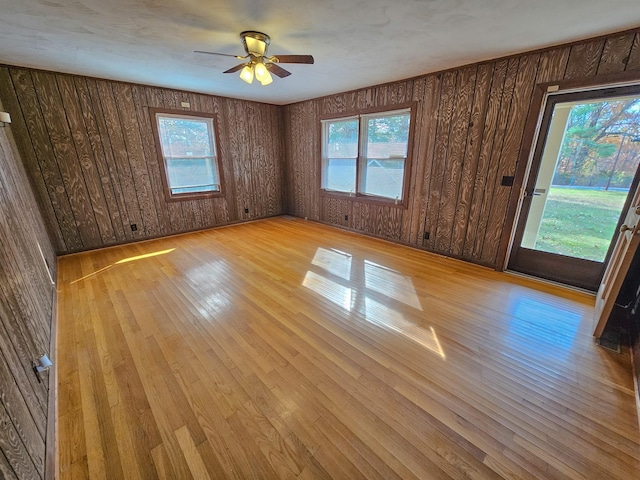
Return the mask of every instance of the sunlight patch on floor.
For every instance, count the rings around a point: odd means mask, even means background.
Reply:
[[[166,254],[170,253],[176,249],[174,248],[164,250],[141,255],[124,258],[120,260],[84,276],[70,283],[70,284],[74,284],[83,280],[87,279],[105,271],[113,267],[113,266],[127,263],[139,260]]]

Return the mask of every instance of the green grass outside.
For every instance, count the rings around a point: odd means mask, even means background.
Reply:
[[[603,261],[606,254],[622,209],[627,196],[627,192],[584,189],[556,188],[551,187],[535,246],[537,250],[599,261]]]

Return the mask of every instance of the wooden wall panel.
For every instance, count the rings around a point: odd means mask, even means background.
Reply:
[[[17,477],[21,479],[33,479],[42,478],[41,470],[34,463],[33,459],[29,456],[25,446],[10,417],[3,404],[0,402],[0,425],[2,428],[2,433],[0,436],[0,449],[6,458],[11,468]]]
[[[424,163],[420,163],[414,168],[418,169],[410,176],[409,193],[409,198],[413,200],[408,205],[406,214],[408,221],[402,222],[401,241],[405,243],[410,243],[413,236],[418,229],[419,221],[419,213],[421,206],[421,202],[415,200],[421,198],[416,193],[416,189],[420,188],[420,183],[416,180],[423,177],[424,173]],[[415,105],[415,115],[416,119],[422,119],[425,111],[424,103],[417,100],[425,97],[426,82],[424,77],[414,83],[412,91],[413,93],[411,100]],[[421,152],[424,147],[424,136],[415,136],[413,140],[413,155],[421,156]]]
[[[0,451],[0,478],[7,480],[14,480],[18,479],[16,474],[6,457],[2,451]]]
[[[319,206],[320,202],[319,187],[320,126],[319,116],[321,111],[319,101],[310,101],[285,107],[285,121],[287,126],[286,139],[286,154],[288,159],[294,159],[288,163],[286,176],[288,199],[287,211],[294,215],[320,221]]]
[[[487,236],[496,239],[501,233],[490,229],[496,227],[497,222],[493,209],[497,205],[496,198],[499,192],[493,188],[497,183],[501,155],[504,147],[505,134],[508,128],[509,117],[519,62],[519,58],[513,58],[508,61],[506,73],[501,95],[501,101],[495,131],[493,135],[493,144],[486,177],[482,188],[485,190],[479,222],[476,232],[476,247],[477,255],[475,259],[478,263],[484,263],[486,259],[493,253],[484,247]],[[501,206],[506,209],[506,204]]]
[[[460,180],[462,172],[462,166],[465,160],[467,141],[467,134],[469,127],[476,80],[477,66],[458,70],[456,81],[456,92],[449,136],[449,146],[444,167],[444,171],[436,229],[437,234],[434,238],[437,250],[448,250],[452,248],[452,238],[456,205],[459,191],[461,187]]]
[[[45,444],[47,432],[48,374],[43,374],[41,384],[32,371],[32,362],[43,353],[49,353],[55,288],[51,281],[56,276],[56,262],[54,246],[50,240],[24,166],[33,166],[35,148],[26,150],[31,160],[22,162],[13,136],[14,124],[0,128],[0,239],[0,350],[0,478],[43,478],[45,467]],[[43,176],[34,176],[34,185],[44,185]],[[54,229],[53,241],[63,243],[59,236],[60,231]],[[9,77],[9,73],[5,68],[0,75],[6,81]],[[42,195],[47,199],[51,191],[45,188]],[[18,127],[16,131],[24,133],[27,129]],[[6,108],[0,102],[0,111]],[[11,119],[19,119],[20,114]]]
[[[0,97],[10,106],[16,129],[19,149],[24,160],[56,252],[66,253],[173,234],[283,213],[284,149],[281,107],[213,96],[13,67],[2,67],[0,71]],[[215,113],[217,120],[217,138],[224,179],[225,197],[167,202],[162,187],[159,165],[148,107]]]
[[[365,88],[289,105],[285,109],[286,167],[286,212],[386,238],[500,269],[505,248],[505,231],[511,231],[512,214],[509,208],[518,192],[502,184],[502,177],[516,174],[527,115],[531,109],[535,84],[548,82],[585,79],[640,70],[640,30],[634,30],[547,49],[462,67],[393,83]],[[320,195],[318,174],[320,163],[320,117],[373,107],[393,107],[407,101],[416,101],[414,139],[407,208],[399,208],[363,202],[359,199],[340,201]]]
[[[48,135],[37,94],[31,76],[27,70],[10,70],[10,77],[6,77],[8,84],[3,84],[0,90],[1,100],[9,104],[13,103],[19,105],[14,122],[17,126],[16,133],[20,133],[21,128],[20,120],[25,121],[27,136],[18,138],[18,145],[22,156],[28,157],[29,145],[33,148],[43,182],[41,186],[34,178],[37,170],[31,167],[28,172],[35,187],[44,187],[46,191],[38,190],[38,196],[42,204],[50,203],[65,245],[56,247],[71,250],[82,247],[82,241],[75,225],[75,220],[60,171],[56,163],[50,139]]]
[[[566,80],[596,76],[605,41],[601,38],[596,40],[577,44],[572,46],[564,78]]]
[[[629,57],[625,70],[630,72],[640,70],[640,32],[635,34]]]
[[[29,409],[19,388],[2,388],[2,402],[8,415],[11,419],[16,431],[20,437],[25,449],[35,465],[44,465],[44,450],[41,448],[45,441],[46,430],[43,421],[46,417],[38,417],[36,421],[28,421],[31,417],[31,410],[36,410],[38,414],[42,413],[38,409]],[[0,379],[9,379],[13,377],[13,373],[10,371],[8,363],[0,351]]]
[[[474,182],[472,197],[467,224],[464,247],[462,257],[477,262],[482,248],[482,242],[486,229],[487,209],[488,199],[492,192],[487,191],[486,186],[490,174],[499,116],[502,105],[502,96],[509,62],[505,60],[493,64],[489,99],[484,120],[484,127],[482,132],[480,152]]]
[[[169,231],[185,231],[187,227],[184,222],[185,217],[183,207],[185,202],[165,202],[159,195],[156,201],[165,203],[165,211],[168,218],[168,223]],[[175,108],[173,101],[167,102],[162,90],[158,88],[147,88],[147,97],[148,107],[171,109]],[[157,170],[157,175],[154,176],[157,180],[155,189],[162,188],[162,183],[160,170],[161,167],[155,145],[152,151],[156,153],[156,159],[155,163]],[[150,118],[149,125],[149,130],[144,132],[143,136],[147,136],[152,135],[151,124],[152,120]],[[148,110],[145,110],[148,116]]]
[[[83,111],[85,118],[93,119],[95,126],[91,120],[84,122],[92,136],[92,147],[94,151],[94,159],[101,176],[105,191],[111,191],[113,195],[109,211],[117,241],[123,242],[131,239],[131,235],[129,218],[126,210],[124,197],[115,162],[113,147],[108,134],[97,82],[95,80],[78,78],[78,83],[85,79],[87,85],[90,101],[85,103]]]
[[[482,133],[484,129],[487,115],[486,110],[488,106],[489,93],[491,84],[492,65],[478,65],[472,109],[466,141],[465,154],[462,160],[462,168],[460,186],[457,192],[457,200],[451,242],[451,253],[455,256],[462,256],[465,244],[473,196],[475,179],[478,171]]]
[[[433,157],[429,174],[429,194],[427,202],[427,214],[425,222],[425,232],[429,233],[430,238],[424,240],[423,245],[430,250],[436,250],[436,240],[438,236],[437,227],[441,204],[445,199],[441,196],[445,175],[446,160],[449,150],[451,124],[455,102],[456,71],[450,71],[442,74],[441,93],[437,113],[435,143]]]
[[[117,101],[117,122],[122,128],[124,144],[124,152],[128,161],[132,182],[132,186],[136,196],[144,230],[146,236],[154,237],[162,234],[159,228],[157,214],[149,177],[147,160],[144,155],[140,128],[137,117],[136,107],[133,101],[132,86],[128,84],[118,83],[112,83],[113,98]]]
[[[99,230],[91,204],[89,195],[72,138],[56,79],[53,74],[38,71],[34,71],[32,77],[35,91],[37,95],[48,137],[53,150],[53,160],[61,175],[65,192],[69,200],[71,210],[81,241],[84,245],[95,245],[101,242]]]
[[[83,92],[78,92],[72,77],[59,77],[57,81],[65,111],[65,116],[73,133],[73,141],[83,175],[91,202],[91,207],[102,242],[116,242],[111,219],[108,214],[108,210],[100,176],[96,163],[92,161],[93,152],[89,138],[89,129],[85,127],[84,117],[80,103]]]
[[[602,56],[598,68],[598,75],[619,73],[624,71],[629,60],[631,51],[635,35],[633,32],[607,38],[604,44]]]
[[[239,210],[238,215],[243,217],[246,215],[245,209],[251,210],[251,206],[255,205],[255,199],[253,185],[253,179],[251,173],[255,168],[253,162],[254,146],[249,134],[243,137],[238,135],[235,142],[236,146],[234,162],[236,176],[232,181],[238,190],[238,198],[242,199],[238,206]],[[254,110],[250,108],[246,111],[243,110],[244,106],[240,101],[228,99],[227,102],[232,105],[232,114],[235,122],[234,132],[251,132],[253,124],[257,121]]]
[[[147,170],[148,175],[147,179],[149,192],[162,191],[162,182],[157,154],[155,141],[152,135],[152,125],[148,110],[145,106],[147,103],[147,94],[145,86],[133,85],[132,88],[133,101],[135,108],[139,131],[139,136],[142,143],[143,160]],[[152,194],[151,197],[154,204],[154,210],[156,214],[156,226],[158,234],[161,232],[171,231],[171,227],[167,209],[162,207],[165,205],[161,196]],[[117,210],[117,206],[114,206],[114,210]]]
[[[415,245],[424,246],[425,239],[424,234],[427,230],[426,224],[428,216],[431,170],[433,162],[437,130],[437,120],[442,84],[442,75],[433,75],[426,78],[425,97],[423,101],[423,114],[416,119],[417,124],[414,133],[414,138],[419,138],[418,150],[414,147],[413,153],[415,160],[412,167],[413,176],[418,175],[415,181],[414,195],[420,193],[418,198],[408,199],[412,203],[419,202],[419,209],[416,208],[414,214],[417,218],[413,223],[419,222],[419,228],[411,238],[415,238]]]
[[[510,189],[501,187],[502,177],[514,174],[515,166],[519,157],[521,142],[534,88],[539,55],[520,56],[518,67],[518,71],[513,88],[513,93],[509,101],[510,107],[504,139],[501,150],[497,174],[492,185],[487,186],[495,192],[493,199],[483,245],[483,251],[480,262],[489,265],[495,265],[496,257],[500,244],[505,216],[508,204]]]
[[[564,48],[559,48],[542,53],[540,59],[537,72],[536,83],[545,83],[557,80],[562,77],[563,73],[566,69],[566,66],[569,59],[571,49],[568,47]]]
[[[65,242],[51,202],[49,196],[49,188],[46,184],[41,172],[36,158],[36,154],[18,104],[15,96],[11,95],[4,103],[4,108],[12,113],[13,122],[11,127],[16,141],[20,143],[23,151],[22,157],[22,161],[25,167],[28,171],[32,172],[31,179],[36,187],[35,190],[41,193],[42,197],[36,195],[36,201],[40,211],[44,212],[45,221],[47,222],[46,227],[50,233],[50,237],[56,250],[64,248]],[[0,84],[7,85],[11,83],[9,76],[9,72],[7,68],[0,68]]]

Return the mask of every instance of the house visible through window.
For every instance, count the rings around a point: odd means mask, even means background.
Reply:
[[[213,117],[202,114],[193,115],[186,113],[167,113],[155,111],[155,118],[156,134],[162,160],[162,172],[169,199],[190,198],[205,196],[210,196],[221,193],[221,176],[216,151]]]
[[[398,202],[403,202],[406,182],[407,161],[411,115],[410,107],[401,110],[373,113],[322,121],[323,141],[321,187],[325,193],[344,194],[355,196],[365,196]]]

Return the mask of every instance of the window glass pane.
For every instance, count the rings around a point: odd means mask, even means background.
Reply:
[[[167,158],[166,161],[168,180],[172,193],[183,193],[203,191],[216,191],[220,190],[218,176],[213,167],[213,158],[193,158],[183,157],[181,158]]]
[[[326,170],[326,176],[323,188],[330,190],[344,192],[355,192],[356,168],[356,158],[346,159],[334,159],[327,159]]]
[[[190,118],[167,116],[161,116],[158,120],[163,154],[167,157],[194,156],[213,156],[212,147],[213,142],[210,136],[210,131],[211,119]]]
[[[371,159],[367,159],[364,175],[362,193],[378,196],[401,200],[403,192],[404,164],[405,159],[391,159],[385,160]]]
[[[157,123],[167,180],[171,194],[177,194],[220,191],[220,181],[215,154],[215,148],[213,134],[213,122],[211,118],[205,118],[174,115],[168,115],[157,114]]]
[[[326,154],[326,158],[356,158],[358,154],[358,119],[349,119],[351,120],[333,121],[328,125],[328,134]]]
[[[405,159],[407,155],[410,118],[410,113],[405,113],[383,116],[366,116],[367,139],[365,156],[366,160],[363,165],[361,193],[402,200]]]
[[[406,158],[407,154],[408,137],[409,131],[410,115],[408,113],[399,115],[372,117],[367,118],[367,150],[366,154],[367,158],[385,159],[388,158]]]
[[[358,119],[349,119],[327,122],[323,131],[324,136],[322,188],[329,190],[354,193],[356,181],[356,159],[358,155]]]

